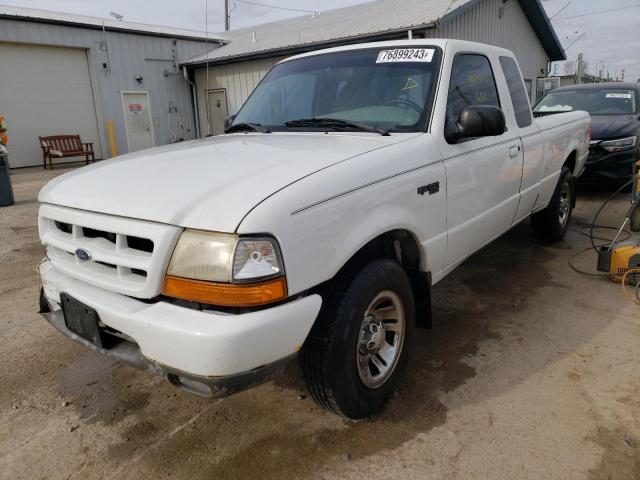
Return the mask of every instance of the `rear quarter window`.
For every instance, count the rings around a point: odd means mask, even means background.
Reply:
[[[507,84],[515,115],[517,125],[521,128],[526,127],[532,124],[532,119],[529,101],[525,90],[523,81],[515,60],[509,57],[501,56],[499,59]]]

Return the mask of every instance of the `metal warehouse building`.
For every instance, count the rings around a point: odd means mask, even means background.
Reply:
[[[111,155],[105,125],[113,121],[117,150],[121,153],[169,143],[180,137],[188,139],[196,136],[191,86],[178,65],[181,60],[203,53],[221,43],[221,37],[215,36],[206,44],[203,32],[198,32],[22,8],[0,6],[0,114],[5,117],[10,129],[10,161],[12,168],[42,164],[42,156],[38,136],[80,134],[83,142],[94,142],[97,158],[106,158]]]
[[[519,62],[532,99],[534,99],[536,79],[547,77],[548,62],[567,58],[539,0],[378,0],[373,2],[233,31],[224,33],[230,42],[206,55],[200,55],[182,63],[195,71],[200,128],[202,135],[222,133],[224,118],[237,111],[260,80],[274,64],[290,55],[333,46],[380,40],[411,38],[453,38],[480,42],[508,48],[514,52]]]

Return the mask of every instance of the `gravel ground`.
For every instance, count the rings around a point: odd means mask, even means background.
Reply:
[[[639,480],[640,472],[640,307],[625,300],[619,286],[604,279],[578,275],[567,266],[567,258],[589,243],[576,229],[590,219],[604,195],[581,196],[567,240],[549,248],[534,242],[526,221],[474,256],[434,288],[435,329],[415,335],[408,373],[400,391],[381,416],[363,422],[349,422],[318,409],[306,393],[299,369],[294,365],[275,381],[220,401],[207,401],[176,390],[163,380],[89,352],[56,332],[36,313],[38,288],[36,267],[42,256],[36,228],[37,191],[49,178],[69,170],[60,168],[51,173],[33,168],[12,173],[17,205],[0,210],[0,477],[9,479],[118,478],[312,479],[584,479]],[[602,218],[611,224],[618,224],[626,203],[621,198]],[[595,260],[587,255],[580,263],[585,269],[594,266]]]

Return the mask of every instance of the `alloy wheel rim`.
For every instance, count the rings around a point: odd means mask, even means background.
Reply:
[[[404,307],[400,298],[394,291],[384,290],[377,294],[370,303],[363,316],[358,339],[356,360],[359,377],[365,387],[372,389],[378,388],[386,382],[395,369],[402,351],[405,333],[405,316]]]

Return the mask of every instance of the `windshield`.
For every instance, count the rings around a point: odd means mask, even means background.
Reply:
[[[304,122],[291,125],[285,124],[296,120],[326,118],[342,120],[344,124],[330,123],[332,129],[349,130],[348,122],[384,129],[391,132],[424,131],[429,115],[434,94],[440,55],[438,47],[415,47],[391,48],[387,47],[322,54],[281,63],[275,66],[256,88],[233,121],[233,125],[244,124],[256,124],[274,131],[327,130],[327,122]]]
[[[558,112],[578,110],[583,110],[592,115],[625,115],[634,114],[637,110],[636,104],[637,102],[635,91],[628,89],[611,88],[603,89],[597,89],[581,89],[551,92],[540,101],[533,110],[536,112]]]

